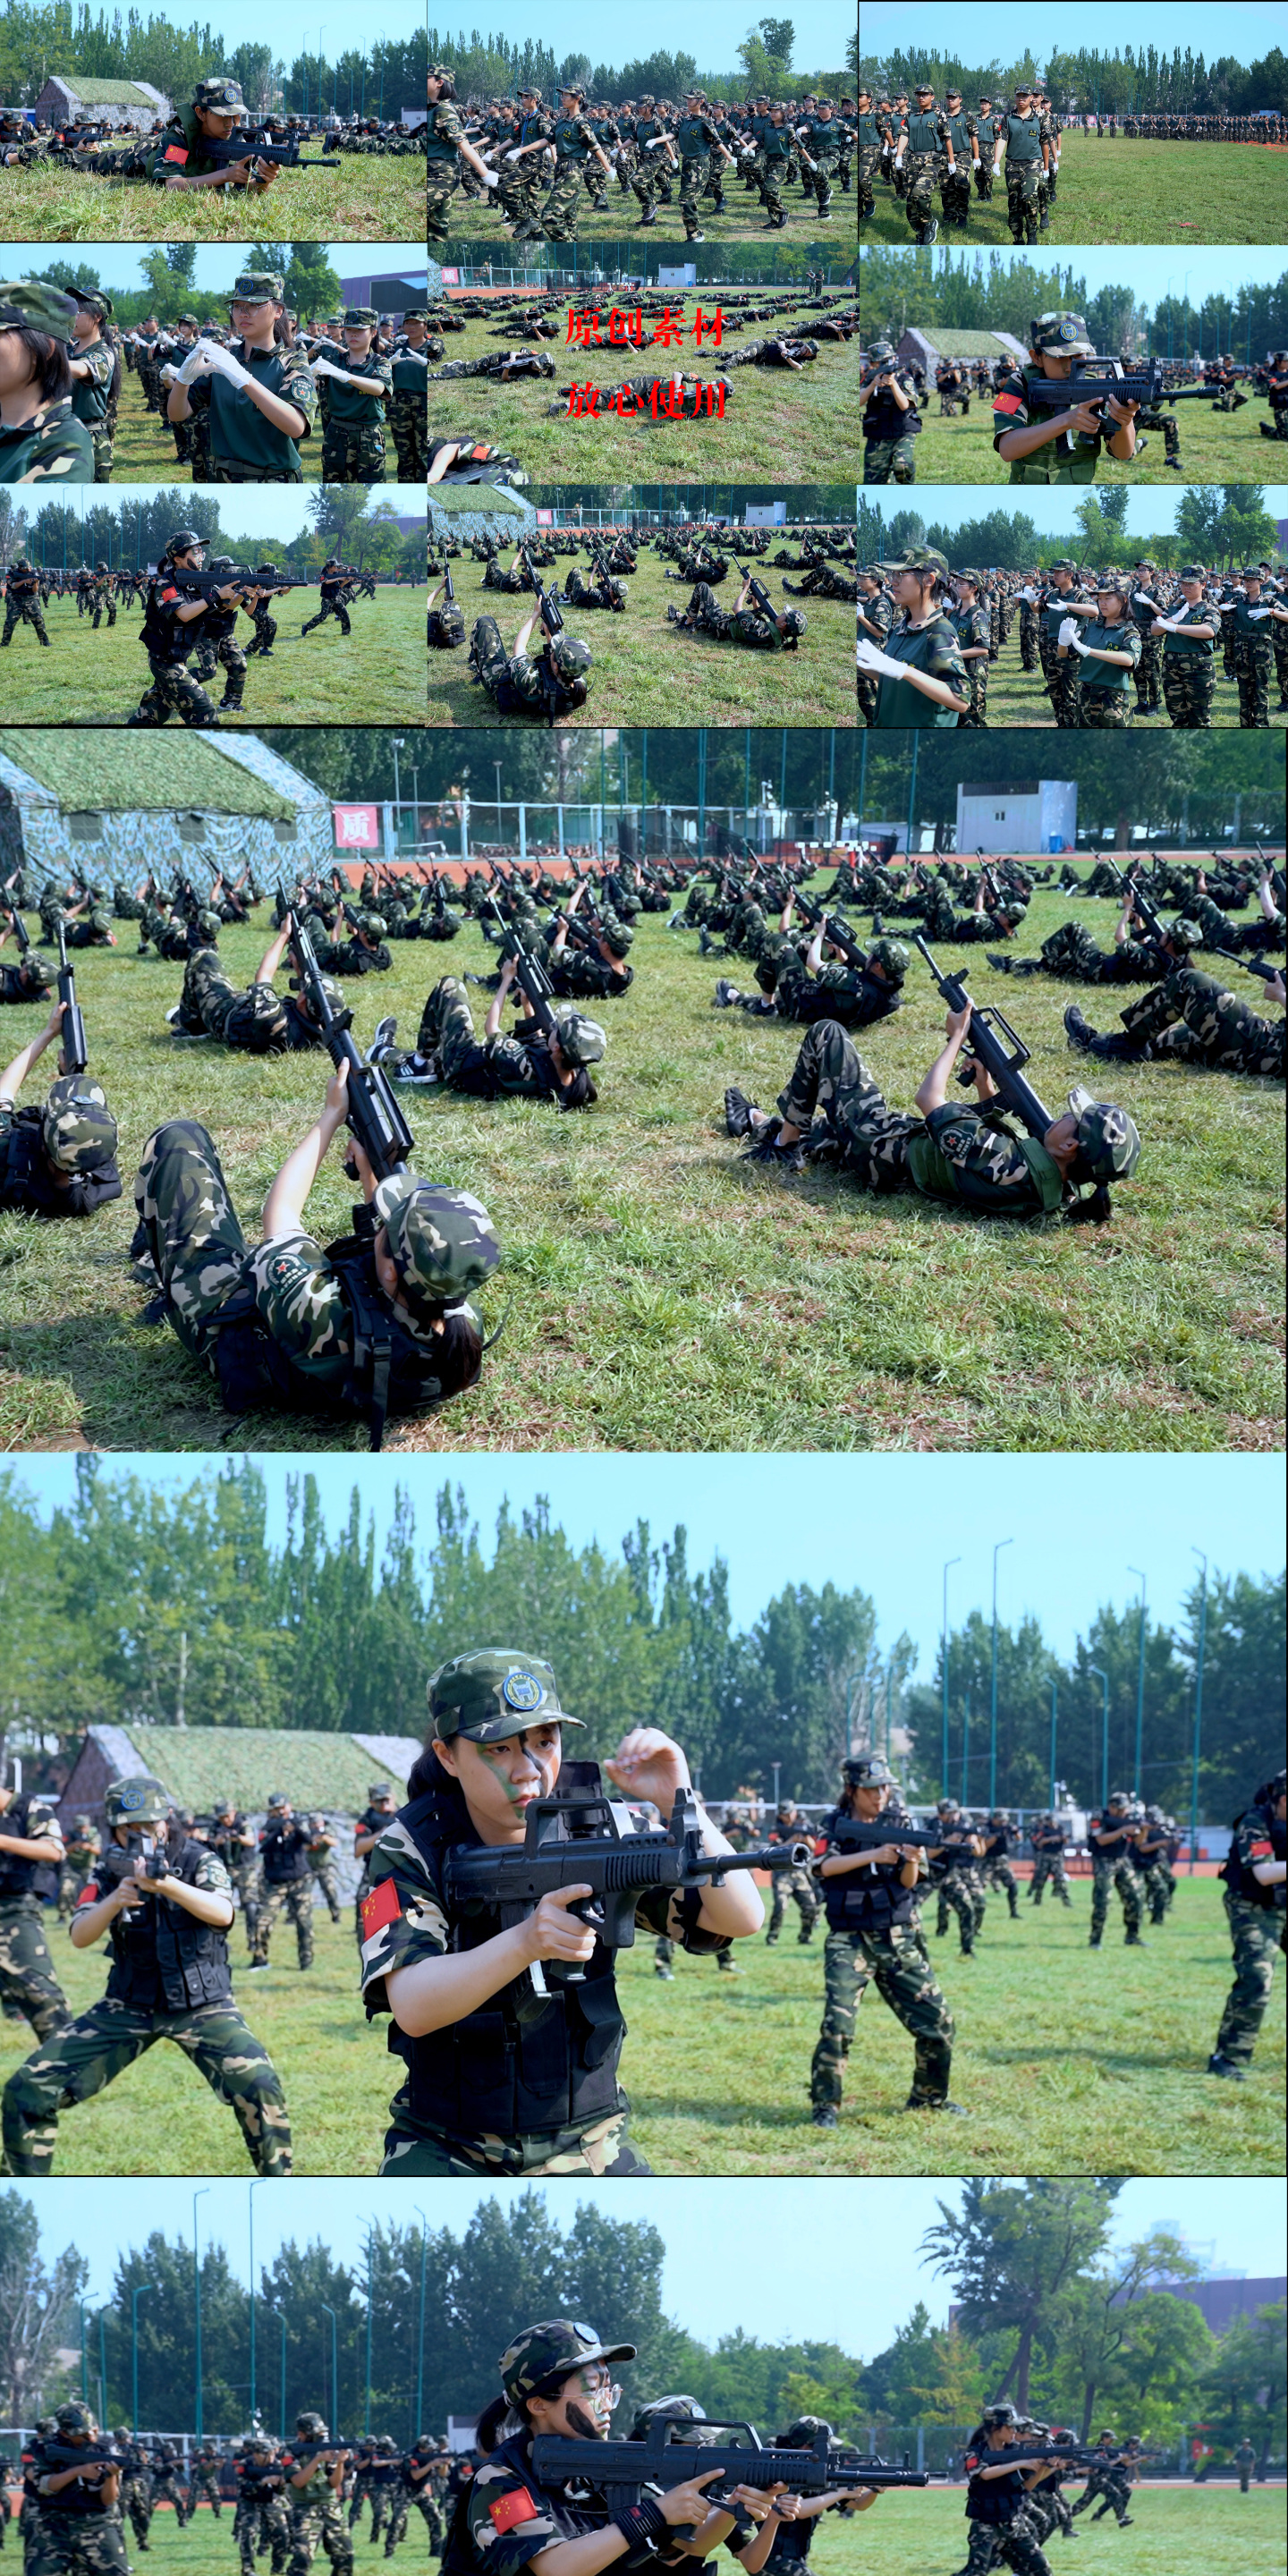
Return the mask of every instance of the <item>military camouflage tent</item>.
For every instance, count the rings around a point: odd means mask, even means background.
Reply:
[[[176,863],[191,869],[200,884],[202,866],[237,874],[248,859],[262,877],[275,878],[283,866],[328,866],[334,853],[330,803],[322,790],[253,735],[81,733],[64,729],[0,728],[0,863],[22,860],[37,871],[87,867],[98,877],[136,879],[148,868],[168,874]]]
[[[115,131],[151,132],[157,119],[168,120],[172,103],[160,90],[145,82],[94,78],[80,75],[49,76],[35,104],[35,115],[57,126],[78,117],[107,124]]]

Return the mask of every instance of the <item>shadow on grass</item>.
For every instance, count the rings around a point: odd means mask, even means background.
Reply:
[[[79,1430],[90,1448],[121,1449],[162,1444],[170,1450],[347,1449],[366,1440],[362,1424],[349,1415],[320,1416],[273,1410],[231,1415],[216,1398],[213,1385],[163,1324],[150,1330],[145,1344],[137,1338],[138,1318],[95,1313],[65,1317],[55,1324],[12,1324],[0,1334],[0,1358],[19,1381],[42,1389],[67,1384],[75,1397]],[[145,1409],[152,1440],[139,1438],[139,1410]],[[155,1342],[155,1363],[146,1356]],[[31,1445],[49,1446],[43,1436]]]

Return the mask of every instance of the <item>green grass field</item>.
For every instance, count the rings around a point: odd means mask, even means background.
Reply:
[[[114,443],[112,485],[127,484],[189,483],[196,480],[189,466],[180,466],[175,459],[174,432],[161,414],[147,412],[138,375],[123,367],[121,397]],[[300,451],[305,482],[319,482],[322,444],[320,430],[302,442]],[[396,459],[390,438],[385,441],[396,477]]]
[[[517,458],[534,483],[695,480],[716,476],[796,483],[807,470],[816,483],[852,479],[858,438],[858,360],[855,342],[821,342],[818,358],[800,375],[750,366],[732,371],[724,418],[661,420],[622,417],[601,404],[598,415],[570,418],[559,391],[577,383],[612,388],[634,375],[665,374],[678,365],[718,382],[713,345],[708,339],[695,357],[692,327],[700,294],[692,289],[674,302],[687,315],[683,350],[569,349],[551,344],[556,375],[504,384],[485,378],[428,382],[430,438],[473,430]],[[449,362],[494,355],[507,344],[491,336],[498,325],[489,316],[448,337]],[[799,307],[786,305],[774,320],[809,335],[805,289]]]
[[[1069,131],[1061,139],[1061,164],[1049,230],[1039,235],[1039,249],[1070,245],[1175,243],[1178,249],[1192,245],[1275,244],[1283,240],[1288,219],[1288,152],[1258,145],[1153,141],[1102,137]],[[1010,245],[1004,168],[986,205],[973,194],[967,230],[945,229],[938,194],[934,200],[941,242],[966,251]],[[881,182],[875,192],[875,213],[862,228],[862,238],[896,245],[913,240],[905,205]]]
[[[674,1983],[657,1979],[647,1937],[619,1957],[619,1981],[629,2033],[621,2066],[637,2146],[659,2174],[845,2175],[1070,2173],[1273,2174],[1281,2165],[1283,1980],[1278,1980],[1251,2079],[1240,2088],[1204,2074],[1230,1979],[1230,1951],[1218,1882],[1182,1880],[1168,1923],[1130,1954],[1121,1945],[1116,1899],[1103,1950],[1087,1952],[1090,1880],[1074,1879],[1072,1909],[1022,1902],[1018,1922],[992,1897],[975,1959],[960,1958],[955,1933],[935,1939],[933,1902],[923,1915],[933,1961],[957,2025],[952,2087],[968,2118],[901,2116],[912,2067],[911,2040],[871,1990],[863,2005],[838,2129],[813,2128],[806,2087],[822,2009],[821,1938],[799,1947],[790,1903],[781,1944],[770,1950],[762,1936],[737,1944],[738,1978],[722,1976],[711,1961],[677,1955]],[[358,1999],[351,1917],[334,1928],[319,1907],[314,1969],[301,1975],[289,1926],[278,1924],[268,1971],[247,1977],[239,1928],[230,1941],[238,2001],[281,2073],[301,2174],[373,2174],[401,2062],[386,2053],[387,2022],[367,2023]],[[55,2170],[64,2174],[244,2173],[246,2161],[235,2121],[167,2046],[160,2046],[95,2099],[62,2117]],[[104,1954],[75,1952],[64,1932],[50,1926],[57,1971],[78,2010],[102,1994]],[[31,2047],[25,2026],[0,2024],[0,2081]]]
[[[786,241],[835,256],[853,243],[857,200],[852,177],[848,194],[834,182],[830,218],[822,221],[814,195],[806,198],[799,184],[784,189],[782,201],[789,220],[785,231],[772,230],[757,190],[726,165],[723,178],[723,211],[717,214],[710,194],[699,203],[700,229],[706,243],[753,240]],[[685,226],[679,204],[679,173],[673,172],[671,204],[657,203],[657,224],[640,232],[640,206],[631,188],[623,189],[615,168],[606,186],[607,212],[597,213],[585,188],[579,195],[576,230],[578,242],[636,238],[642,248],[655,242],[676,246],[676,265],[685,254]],[[511,234],[489,191],[468,196],[459,187],[447,212],[451,238],[496,254],[508,251]],[[514,245],[516,262],[540,247],[535,243]]]
[[[1139,432],[1137,458],[1120,463],[1102,453],[1096,465],[1096,484],[1124,482],[1176,485],[1234,482],[1257,483],[1282,473],[1288,448],[1260,437],[1258,422],[1271,420],[1266,400],[1251,394],[1245,408],[1233,414],[1219,413],[1202,403],[1180,405],[1174,413],[1180,431],[1180,472],[1166,465],[1162,431]],[[1011,470],[992,446],[992,404],[972,395],[970,415],[939,418],[938,397],[932,390],[927,397],[915,446],[916,478],[922,484],[1008,485]]]
[[[822,1166],[789,1182],[744,1160],[724,1134],[723,1091],[730,1082],[770,1103],[789,1074],[800,1032],[710,1005],[722,966],[654,915],[638,926],[632,990],[606,1008],[610,1042],[595,1109],[566,1118],[529,1103],[483,1104],[420,1088],[405,1095],[420,1171],[478,1192],[506,1249],[489,1312],[514,1305],[478,1390],[436,1417],[389,1428],[391,1449],[1267,1449],[1279,1446],[1282,1092],[1270,1082],[1162,1063],[1121,1068],[1116,1088],[1141,1126],[1144,1156],[1107,1229],[982,1221],[913,1197],[867,1198]],[[128,1186],[144,1139],[161,1117],[195,1113],[210,1125],[251,1240],[269,1179],[322,1100],[325,1059],[232,1055],[211,1044],[174,1048],[162,1016],[182,985],[178,968],[136,958],[129,924],[120,950],[80,952],[77,972],[93,1058],[119,1119],[126,1198],[75,1229],[0,1217],[0,1450],[83,1445],[121,1450],[362,1447],[364,1431],[283,1412],[233,1420],[170,1333],[136,1324],[143,1298],[125,1260],[133,1222]],[[1030,1078],[1055,1103],[1085,1071],[1063,1036],[1066,987],[1040,978],[1018,985],[991,975],[979,951],[960,950],[980,999],[999,999],[1034,1052]],[[353,995],[360,1039],[388,1012],[413,1039],[426,991],[441,972],[490,969],[494,956],[471,925],[448,950],[396,944],[392,971]],[[943,1008],[915,960],[905,1010],[865,1039],[864,1055],[894,1104],[906,1104],[942,1040]],[[346,1231],[350,1195],[333,1154],[309,1204],[320,1241]],[[264,917],[221,943],[234,977],[248,981],[268,940]],[[1044,888],[1031,905],[1023,945],[1033,951],[1069,908]],[[1113,907],[1084,901],[1078,915],[1108,944]],[[11,1049],[37,1024],[32,1011],[3,1014]]]
[[[345,640],[334,618],[302,640],[299,628],[318,611],[319,590],[305,585],[273,604],[279,630],[271,660],[254,657],[248,664],[243,712],[221,715],[221,724],[255,727],[270,723],[423,722],[423,594],[419,589],[378,587],[375,600],[361,599],[350,610],[352,636]],[[3,664],[5,717],[14,723],[124,724],[151,680],[139,639],[141,612],[119,608],[116,627],[94,630],[72,599],[51,600],[45,615],[52,646],[44,650],[29,625],[18,625]],[[252,622],[241,615],[236,638],[244,647],[253,637]],[[223,694],[223,668],[206,690],[217,706]]]
[[[286,171],[266,191],[250,194],[236,189],[177,192],[155,188],[144,181],[123,181],[55,168],[6,170],[0,200],[0,238],[14,242],[154,241],[160,228],[167,240],[262,241],[414,240],[423,235],[425,166],[419,155],[386,158],[345,155],[339,171]]]
[[[1018,616],[1007,641],[1001,646],[998,660],[989,667],[987,715],[990,730],[1054,726],[1051,704],[1044,687],[1040,666],[1028,674],[1021,669]],[[1236,682],[1226,679],[1219,652],[1216,659],[1216,689],[1211,711],[1212,728],[1239,728],[1239,700]],[[1171,731],[1170,721],[1165,710],[1150,718],[1136,715],[1134,686],[1128,686],[1129,728],[1134,732]],[[1277,702],[1277,687],[1272,673],[1270,688],[1270,727],[1282,730],[1288,722],[1288,710],[1280,711]]]
[[[693,585],[665,579],[665,565],[650,551],[644,551],[637,572],[625,578],[629,605],[624,613],[565,609],[565,623],[590,644],[594,658],[588,702],[570,721],[599,725],[669,724],[682,700],[686,722],[724,725],[739,722],[853,725],[857,713],[852,681],[854,609],[844,601],[791,600],[780,592],[783,576],[757,561],[753,568],[777,605],[803,608],[809,630],[794,654],[757,653],[696,633],[680,633],[665,620],[668,602],[683,612]],[[429,723],[476,725],[490,704],[468,671],[467,652],[472,620],[481,613],[494,614],[510,648],[533,603],[482,588],[485,567],[468,557],[453,566],[454,587],[466,620],[466,647],[429,654]],[[591,559],[564,557],[543,577],[561,585],[576,561],[587,574]],[[731,608],[742,584],[734,567],[715,595]],[[502,540],[502,565],[510,563]]]

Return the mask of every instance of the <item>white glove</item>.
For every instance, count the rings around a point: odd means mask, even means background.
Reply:
[[[994,160],[992,167],[992,174],[995,178],[1000,175],[1001,169],[1000,161]]]
[[[857,641],[856,656],[858,668],[872,674],[879,674],[899,679],[907,677],[907,665],[880,651],[864,636]]]
[[[1075,646],[1078,640],[1078,629],[1076,621],[1071,617],[1066,617],[1061,622],[1058,632],[1058,645],[1068,648]]]
[[[1070,638],[1070,649],[1083,658],[1089,653],[1090,649],[1075,628]]]
[[[1270,607],[1258,607],[1248,606],[1247,613],[1249,618],[1259,620],[1269,617],[1272,613]]]
[[[198,340],[176,373],[176,381],[189,385],[211,371],[211,353],[213,344],[206,340]]]
[[[904,155],[901,149],[895,156],[894,167],[898,169],[902,168]]]
[[[208,364],[212,371],[220,374],[235,387],[249,385],[253,380],[250,372],[235,359],[230,351],[219,344],[208,343],[209,355]]]
[[[496,188],[499,183],[499,172],[488,165],[483,164],[478,174],[482,177],[484,184],[489,188]]]
[[[314,377],[324,376],[343,381],[347,380],[347,371],[326,358],[320,357],[312,360],[310,370]]]
[[[179,380],[179,370],[171,363],[167,363],[160,369],[160,374],[163,381],[173,384]]]
[[[505,157],[507,163],[515,163],[522,155],[522,146],[506,152]]]
[[[1156,609],[1156,604],[1147,594],[1133,594],[1133,603],[1145,608]]]
[[[980,156],[977,154],[973,156],[972,163],[973,170],[979,170],[981,166]]]
[[[1029,604],[1036,604],[1037,595],[1030,587],[1026,586],[1021,589],[1020,598]]]

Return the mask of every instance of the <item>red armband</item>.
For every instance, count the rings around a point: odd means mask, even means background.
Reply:
[[[518,2524],[536,2518],[538,2509],[525,2487],[498,2498],[489,2504],[488,2511],[498,2535],[503,2535]]]
[[[399,1918],[401,1906],[396,1884],[392,1878],[386,1878],[362,1900],[360,1909],[364,1939],[369,1939],[379,1930]]]
[[[1003,394],[995,397],[994,411],[1012,415],[1024,408],[1022,398],[1015,395]]]

